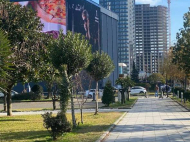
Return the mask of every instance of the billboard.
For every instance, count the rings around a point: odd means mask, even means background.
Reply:
[[[66,35],[66,0],[35,0],[31,1],[25,1],[15,2],[15,4],[19,4],[23,6],[25,6],[31,8],[36,11],[37,11],[37,16],[40,17],[41,22],[44,24],[43,32],[47,32],[58,33],[60,29],[63,29],[63,31]]]
[[[66,28],[74,33],[79,33],[83,34],[90,43],[92,46],[92,50],[93,52],[99,50],[100,48],[100,8],[97,6],[91,3],[86,0],[69,0],[67,1],[68,11],[68,19],[67,24],[68,28]]]

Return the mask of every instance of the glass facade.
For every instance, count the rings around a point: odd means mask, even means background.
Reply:
[[[118,32],[118,54],[119,62],[127,64],[127,71],[129,72],[124,72],[130,74],[131,69],[133,61],[134,61],[136,56],[135,53],[135,0],[100,0],[100,5],[101,5],[109,10],[113,11],[114,12],[119,15]]]

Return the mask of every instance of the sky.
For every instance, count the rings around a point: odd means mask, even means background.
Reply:
[[[170,11],[171,17],[171,41],[173,45],[176,41],[176,33],[179,32],[180,27],[181,28],[183,28],[183,15],[188,12],[190,5],[190,0],[171,0],[171,13]],[[136,4],[150,4],[151,6],[155,6],[160,5],[167,6],[167,0],[136,0]],[[95,1],[97,3],[99,3],[99,0],[92,0]]]

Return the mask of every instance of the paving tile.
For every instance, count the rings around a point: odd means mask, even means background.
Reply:
[[[190,112],[188,112],[183,108],[169,98],[160,99],[152,97],[153,98],[149,97],[150,98],[139,98],[135,105],[128,113],[118,125],[110,134],[111,135],[107,137],[105,141],[110,141],[108,142],[115,141],[121,142],[126,141],[132,141],[136,142],[147,141],[152,142],[156,141],[157,142],[161,142],[186,141],[190,142]]]

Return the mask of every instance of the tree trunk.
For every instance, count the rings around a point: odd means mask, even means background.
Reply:
[[[83,110],[82,112],[83,107],[82,104],[80,108],[81,112],[81,122],[83,125]]]
[[[130,93],[128,88],[127,93],[127,101],[129,101],[130,97]]]
[[[48,93],[47,98],[48,100],[51,96],[52,98],[52,84],[51,83],[47,83],[47,89]]]
[[[76,125],[75,112],[74,107],[73,94],[73,90],[71,93],[71,106],[72,116],[72,120],[73,126],[75,129],[77,125]]]
[[[184,86],[184,90],[186,93],[187,83],[187,76],[185,76]]]
[[[7,116],[12,116],[12,105],[11,92],[13,85],[11,85],[7,87]]]
[[[96,104],[95,115],[99,114],[98,113],[98,81],[96,81]]]
[[[7,111],[7,94],[5,92],[4,95],[3,101],[4,109],[2,110]]]

